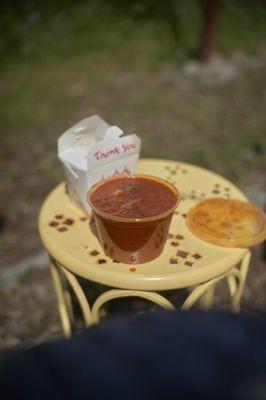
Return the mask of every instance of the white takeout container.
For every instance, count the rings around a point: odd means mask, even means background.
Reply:
[[[117,174],[135,172],[139,157],[141,142],[140,138],[135,134],[123,136],[123,132],[118,126],[111,126],[96,114],[81,121],[62,134],[58,140],[58,156],[63,165],[69,193],[71,199],[74,203],[85,211],[90,212],[90,208],[87,201],[87,194],[89,189],[96,183],[102,180]]]

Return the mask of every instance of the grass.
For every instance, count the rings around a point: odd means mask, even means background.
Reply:
[[[16,2],[6,3],[0,17],[0,45],[1,65],[9,66],[10,60],[32,60],[44,63],[87,54],[116,53],[117,57],[130,68],[145,65],[153,68],[165,61],[174,60],[183,61],[192,55],[196,56],[201,25],[201,2],[197,0],[167,0],[163,2],[156,0],[134,0],[130,2],[119,0],[106,1],[102,0],[78,1],[80,2],[57,0],[45,3],[39,0],[25,2]],[[220,7],[218,41],[218,51],[227,54],[235,50],[240,51],[256,52],[261,43],[265,42],[266,26],[266,8],[263,0],[252,1],[248,0],[229,1],[223,0]],[[140,57],[134,52],[134,48],[139,49],[138,44],[144,44],[144,50],[148,51],[144,57]]]

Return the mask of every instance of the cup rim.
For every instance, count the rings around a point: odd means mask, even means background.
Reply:
[[[147,174],[132,173],[130,174],[119,174],[112,177],[104,180],[97,183],[88,191],[87,196],[87,200],[89,205],[95,214],[105,219],[109,220],[123,223],[127,222],[132,223],[138,223],[155,221],[161,219],[170,215],[175,209],[179,204],[181,200],[181,195],[178,189],[172,184],[166,180],[162,178],[156,176],[152,176]],[[124,217],[111,215],[107,213],[100,210],[92,203],[90,198],[95,191],[101,186],[106,183],[113,180],[121,178],[121,177],[136,178],[140,177],[141,178],[147,178],[154,181],[158,182],[166,186],[175,193],[176,197],[176,204],[166,211],[162,213],[152,216],[140,218]]]

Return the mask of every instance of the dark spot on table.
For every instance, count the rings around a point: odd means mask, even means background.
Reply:
[[[185,261],[185,265],[189,266],[189,267],[193,266],[193,263],[189,261]]]
[[[190,198],[192,199],[196,199],[196,196],[195,195],[191,195]]]
[[[175,258],[170,258],[169,260],[170,264],[178,264],[178,260]]]
[[[187,214],[185,213],[181,215],[183,216],[181,217],[186,218],[187,216]]]
[[[178,247],[179,243],[178,245],[178,242],[172,241],[171,244],[173,247]]]
[[[230,187],[225,187],[224,190],[226,191],[230,191]]]
[[[55,218],[60,220],[63,219],[63,214],[59,214],[55,215]]]
[[[170,173],[173,175],[177,174],[176,173],[175,169],[174,171],[173,169]]]
[[[218,190],[213,190],[212,193],[215,194],[220,194],[220,191]]]
[[[187,170],[186,169],[182,169],[181,171],[183,174],[187,173]]]
[[[178,250],[176,254],[178,257],[185,258],[188,256],[188,252],[183,251],[179,250],[179,252]]]
[[[90,252],[90,255],[95,256],[96,256],[100,254],[99,251],[95,250],[94,250]]]
[[[168,233],[167,237],[169,238],[167,239],[173,239],[174,237],[175,236],[171,233]]]
[[[175,211],[174,214],[177,215],[180,213],[177,211]]]
[[[69,226],[70,226],[74,224],[74,220],[72,218],[69,218],[65,219],[66,220],[62,223]]]
[[[220,184],[216,184],[214,185],[216,188],[220,187]]]
[[[98,262],[98,264],[103,264],[107,262],[105,259],[99,259]]]
[[[60,232],[64,232],[68,230],[67,227],[65,227],[63,226],[56,229]]]
[[[49,226],[53,227],[57,227],[59,223],[56,221],[51,221],[49,224]]]
[[[135,272],[136,270],[136,268],[134,267],[132,267],[128,270],[131,272]]]
[[[81,216],[80,221],[84,222],[88,220],[88,218],[86,217],[82,217]]]
[[[175,238],[179,240],[183,240],[184,238],[182,235],[178,234],[174,236],[176,237]]]
[[[199,254],[197,253],[196,253],[191,256],[195,259],[199,259],[203,257]]]
[[[113,263],[119,263],[119,261],[115,260],[113,260]]]

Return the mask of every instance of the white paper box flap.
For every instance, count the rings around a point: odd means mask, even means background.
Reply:
[[[106,131],[109,126],[104,120],[97,115],[91,116],[93,117],[86,118],[81,121],[76,125],[68,130],[59,138],[58,143],[58,156],[62,162],[71,164],[71,165],[83,170],[87,169],[87,162],[86,157],[88,153],[90,146],[104,139]]]

